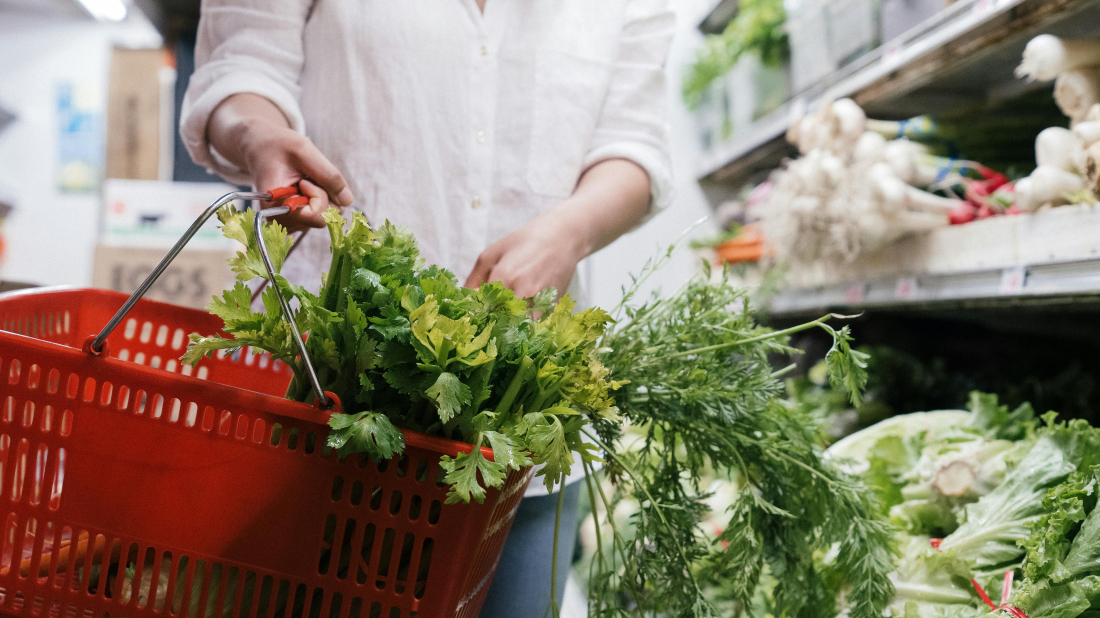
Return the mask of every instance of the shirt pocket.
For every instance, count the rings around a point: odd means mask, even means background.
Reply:
[[[534,101],[531,138],[526,176],[529,186],[534,193],[561,198],[569,196],[575,187],[586,154],[589,148],[607,90],[610,71],[610,62],[583,57],[566,51],[544,47],[536,53]]]

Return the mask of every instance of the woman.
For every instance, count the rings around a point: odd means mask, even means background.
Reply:
[[[585,302],[584,284],[575,276],[579,262],[666,205],[670,197],[663,67],[675,23],[663,0],[203,0],[195,67],[183,105],[181,131],[192,158],[231,182],[264,189],[297,183],[311,204],[283,222],[291,231],[323,226],[319,214],[331,205],[361,209],[373,223],[389,220],[409,227],[419,240],[423,258],[453,270],[468,287],[499,280],[525,297],[551,286]],[[482,615],[515,618],[542,616],[551,598],[549,567],[556,497],[533,485],[521,506]],[[328,262],[327,234],[306,234],[282,270],[294,282],[316,287]],[[575,530],[576,483],[566,489],[570,504],[562,530]],[[572,538],[566,533],[561,541],[563,568],[571,554]]]

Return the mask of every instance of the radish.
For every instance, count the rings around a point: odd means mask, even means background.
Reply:
[[[977,215],[978,207],[968,202],[960,202],[953,210],[948,213],[949,224],[956,225],[970,222],[975,220]]]
[[[1063,72],[1086,66],[1100,65],[1100,42],[1088,40],[1065,40],[1049,34],[1043,34],[1034,38],[1026,45],[1021,63],[1015,71],[1017,77],[1046,81],[1052,80]]]

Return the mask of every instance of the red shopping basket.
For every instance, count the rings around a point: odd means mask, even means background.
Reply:
[[[325,446],[327,411],[281,398],[291,376],[288,367],[264,354],[244,353],[201,361],[194,369],[178,364],[189,333],[211,334],[221,329],[220,320],[204,312],[146,300],[137,301],[98,354],[88,352],[90,338],[127,300],[123,294],[99,290],[57,289],[0,295],[0,362],[0,500],[8,505],[0,548],[0,614],[57,618],[163,617],[214,618],[432,618],[477,616],[531,471],[511,472],[502,490],[490,490],[484,504],[444,504],[447,489],[440,481],[439,457],[469,450],[471,446],[406,430],[407,446],[401,458],[375,463],[363,456],[340,459]]]

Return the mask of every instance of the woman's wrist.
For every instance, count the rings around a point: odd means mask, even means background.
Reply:
[[[289,122],[276,105],[269,100],[258,95],[244,93],[231,96],[217,106],[212,114],[207,128],[210,144],[226,159],[247,172],[251,165],[253,156],[262,149],[267,141],[283,132],[291,129]]]
[[[562,251],[573,258],[578,262],[588,256],[596,250],[598,241],[588,215],[593,206],[574,196],[565,200],[552,209],[546,212],[543,216],[550,219],[549,224],[554,231],[555,243]]]

